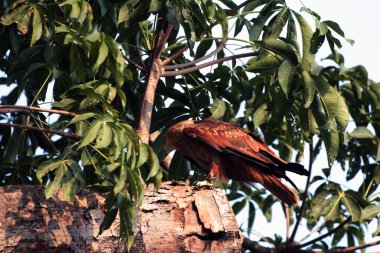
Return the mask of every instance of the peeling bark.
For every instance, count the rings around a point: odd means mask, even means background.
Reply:
[[[106,197],[85,188],[78,190],[75,201],[69,203],[63,200],[63,194],[60,190],[53,198],[45,199],[44,188],[39,186],[25,186],[8,186],[0,187],[1,198],[0,203],[0,252],[126,252],[126,247],[119,237],[119,219],[115,221],[109,230],[98,236],[99,226],[105,214],[102,207]],[[165,182],[158,191],[153,191],[153,185],[147,187],[144,201],[139,211],[136,230],[136,240],[130,252],[239,252],[241,248],[242,238],[234,215],[223,190],[219,189],[208,189],[192,187],[179,183]]]
[[[146,192],[144,201],[140,209],[137,229],[136,233],[136,242],[131,251],[135,253],[142,252],[240,252],[243,238],[242,237],[235,217],[223,190],[219,189],[200,189],[176,183],[165,182],[157,192],[153,191],[153,185],[149,186]]]
[[[125,246],[119,238],[119,223],[117,219],[109,230],[98,236],[99,226],[104,216],[103,206],[106,197],[93,192],[88,189],[82,189],[78,190],[75,201],[71,203],[64,201],[62,190],[56,193],[54,197],[49,199],[45,198],[44,188],[40,186],[30,185],[24,185],[22,186],[8,186],[0,187],[1,198],[0,203],[0,252],[116,252],[121,252],[125,251]]]

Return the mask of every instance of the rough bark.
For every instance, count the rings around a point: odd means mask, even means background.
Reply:
[[[54,197],[46,200],[44,196],[44,189],[39,186],[27,186],[5,186],[0,188],[1,197],[0,204],[0,252],[125,252],[125,244],[119,239],[118,219],[109,230],[98,236],[99,226],[104,216],[103,204],[105,200],[105,196],[86,189],[79,189],[75,201],[70,203],[64,201],[62,192],[58,192]],[[223,191],[219,189],[199,189],[176,183],[167,182],[163,184],[158,191],[153,191],[153,186],[149,186],[145,194],[145,198],[139,212],[136,230],[136,240],[131,252],[240,252],[242,240],[235,217]]]
[[[167,182],[162,185],[157,193],[153,190],[153,186],[149,186],[146,192],[144,201],[140,209],[137,229],[136,242],[131,251],[132,253],[156,252],[240,252],[243,238],[240,233],[236,219],[230,206],[223,190],[219,189],[208,189],[186,186],[186,185]]]
[[[0,187],[1,200],[0,201],[0,252],[124,252],[125,246],[119,238],[118,220],[116,220],[112,227],[101,235],[97,237],[99,230],[99,226],[104,216],[104,212],[102,206],[105,200],[104,196],[95,193],[87,189],[79,189],[75,201],[70,203],[63,200],[63,194],[60,190],[53,198],[45,199],[44,188],[40,186],[24,185],[22,186],[8,186]]]

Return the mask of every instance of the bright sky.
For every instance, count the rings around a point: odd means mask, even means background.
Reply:
[[[378,61],[380,58],[380,40],[379,23],[376,18],[380,9],[380,0],[367,0],[363,1],[351,0],[303,0],[301,4],[300,0],[288,0],[287,3],[292,9],[298,10],[304,5],[317,13],[321,16],[321,21],[330,20],[337,22],[345,33],[346,37],[355,41],[355,44],[352,46],[341,39],[343,46],[339,51],[344,55],[346,68],[358,65],[362,65],[367,69],[370,78],[377,82],[380,82],[380,73]],[[278,207],[273,216],[273,221],[268,225],[265,224],[264,220],[255,222],[254,227],[253,235],[259,236],[273,236],[274,230],[284,237],[285,233],[285,221],[283,211]],[[378,240],[378,238],[372,238],[371,233],[375,231],[377,223],[373,222],[370,226],[365,238],[366,242]],[[327,56],[330,52],[328,46],[324,45],[321,49],[316,58],[317,61]],[[314,165],[315,170],[327,167],[326,158],[321,157]],[[344,178],[345,174],[336,166],[333,178],[338,180]],[[355,187],[362,182],[362,177],[358,176],[354,180],[350,181],[349,185]],[[303,229],[299,229],[297,238],[300,239],[307,235],[307,231]],[[295,182],[303,189],[304,179],[297,176]],[[368,252],[380,252],[380,246],[368,248]],[[238,216],[239,222],[247,219],[247,214]],[[305,155],[303,164],[308,164],[308,157]],[[257,213],[255,217],[265,219]],[[307,149],[304,154],[308,154]]]
[[[378,62],[380,58],[380,34],[378,17],[380,8],[380,0],[366,0],[362,1],[352,0],[303,0],[303,4],[320,15],[322,20],[329,20],[336,21],[341,27],[345,33],[347,38],[355,40],[355,44],[351,46],[342,39],[343,48],[339,50],[345,57],[346,67],[351,67],[359,64],[365,66],[371,79],[380,82],[380,71]],[[284,235],[285,221],[282,211],[278,210],[273,216],[273,221],[270,225],[265,225],[261,222],[255,222],[253,234],[260,236],[272,236],[274,231]],[[302,6],[300,0],[288,0],[287,3],[292,9],[299,10]],[[330,52],[328,46],[324,45],[321,50],[316,59],[318,60],[327,56]],[[370,234],[375,230],[377,224],[373,224],[367,234],[366,239],[367,243],[378,238],[372,238]],[[327,164],[321,160],[315,164],[315,168],[324,168]],[[237,216],[240,222],[244,221],[247,217],[246,214]],[[380,247],[373,247],[367,251],[372,252],[380,249]],[[304,236],[306,231],[299,230],[300,238]],[[344,177],[342,172],[338,172],[337,177]],[[301,189],[304,181],[297,182]],[[308,163],[306,156],[304,164]],[[360,184],[360,178],[356,179]],[[256,213],[258,218],[259,212]],[[305,153],[309,152],[305,149]]]

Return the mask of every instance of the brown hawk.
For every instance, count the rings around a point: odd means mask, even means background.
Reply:
[[[178,123],[170,127],[166,133],[165,146],[167,152],[176,150],[201,169],[209,174],[208,179],[219,178],[224,180],[231,179],[250,184],[255,183],[259,183],[285,203],[291,205],[295,205],[299,200],[298,196],[284,184],[281,182],[280,178],[284,178],[288,181],[296,188],[295,184],[286,176],[286,171],[290,171],[302,175],[308,175],[309,173],[302,165],[295,163],[288,163],[279,157],[258,139],[245,130],[233,124],[221,121],[213,120],[207,120],[199,121],[187,120]]]

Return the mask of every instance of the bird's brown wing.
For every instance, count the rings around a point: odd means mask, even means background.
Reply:
[[[243,129],[235,125],[226,122],[209,120],[205,120],[201,121],[196,121],[195,124],[184,128],[183,133],[190,137],[201,141],[219,151],[237,155],[241,157],[252,161],[263,167],[271,168],[286,163],[267,147],[262,143],[259,142],[254,139]],[[285,174],[281,172],[279,176],[283,176]]]

